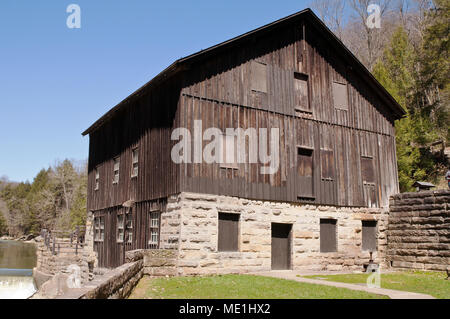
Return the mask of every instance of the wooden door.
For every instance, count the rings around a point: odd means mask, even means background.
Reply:
[[[271,252],[271,265],[273,270],[290,269],[291,267],[291,234],[292,224],[286,224],[272,223],[272,229]]]

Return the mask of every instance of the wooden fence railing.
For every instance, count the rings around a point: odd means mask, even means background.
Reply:
[[[64,246],[64,248],[71,248],[75,250],[75,254],[78,254],[79,249],[83,248],[86,229],[86,226],[78,226],[73,230],[47,230],[45,229],[41,231],[41,235],[48,250],[52,250],[51,251],[53,255],[58,255],[61,251],[61,246]]]

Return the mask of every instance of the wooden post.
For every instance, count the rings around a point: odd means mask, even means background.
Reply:
[[[78,248],[79,232],[79,226],[77,226],[76,229],[76,245],[75,254],[77,255]]]
[[[55,254],[55,236],[54,233],[52,237],[53,237],[52,252],[54,256]]]

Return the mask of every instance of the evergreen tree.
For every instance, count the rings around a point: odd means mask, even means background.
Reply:
[[[417,92],[420,87],[420,82],[415,75],[419,64],[419,60],[408,40],[408,35],[401,25],[394,33],[389,45],[384,52],[383,56],[377,63],[374,68],[374,75],[378,80],[389,92],[405,110],[406,114],[405,118],[396,121],[395,125],[396,131],[396,143],[397,151],[399,183],[401,191],[411,191],[414,181],[421,180],[430,180],[436,177],[436,163],[429,149],[428,145],[438,137],[433,127],[431,120],[421,112],[420,107],[416,102]]]

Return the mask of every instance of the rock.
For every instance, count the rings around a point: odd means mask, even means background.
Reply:
[[[26,238],[23,240],[28,241],[29,241],[35,238],[36,236],[32,234],[30,234],[24,237]]]

